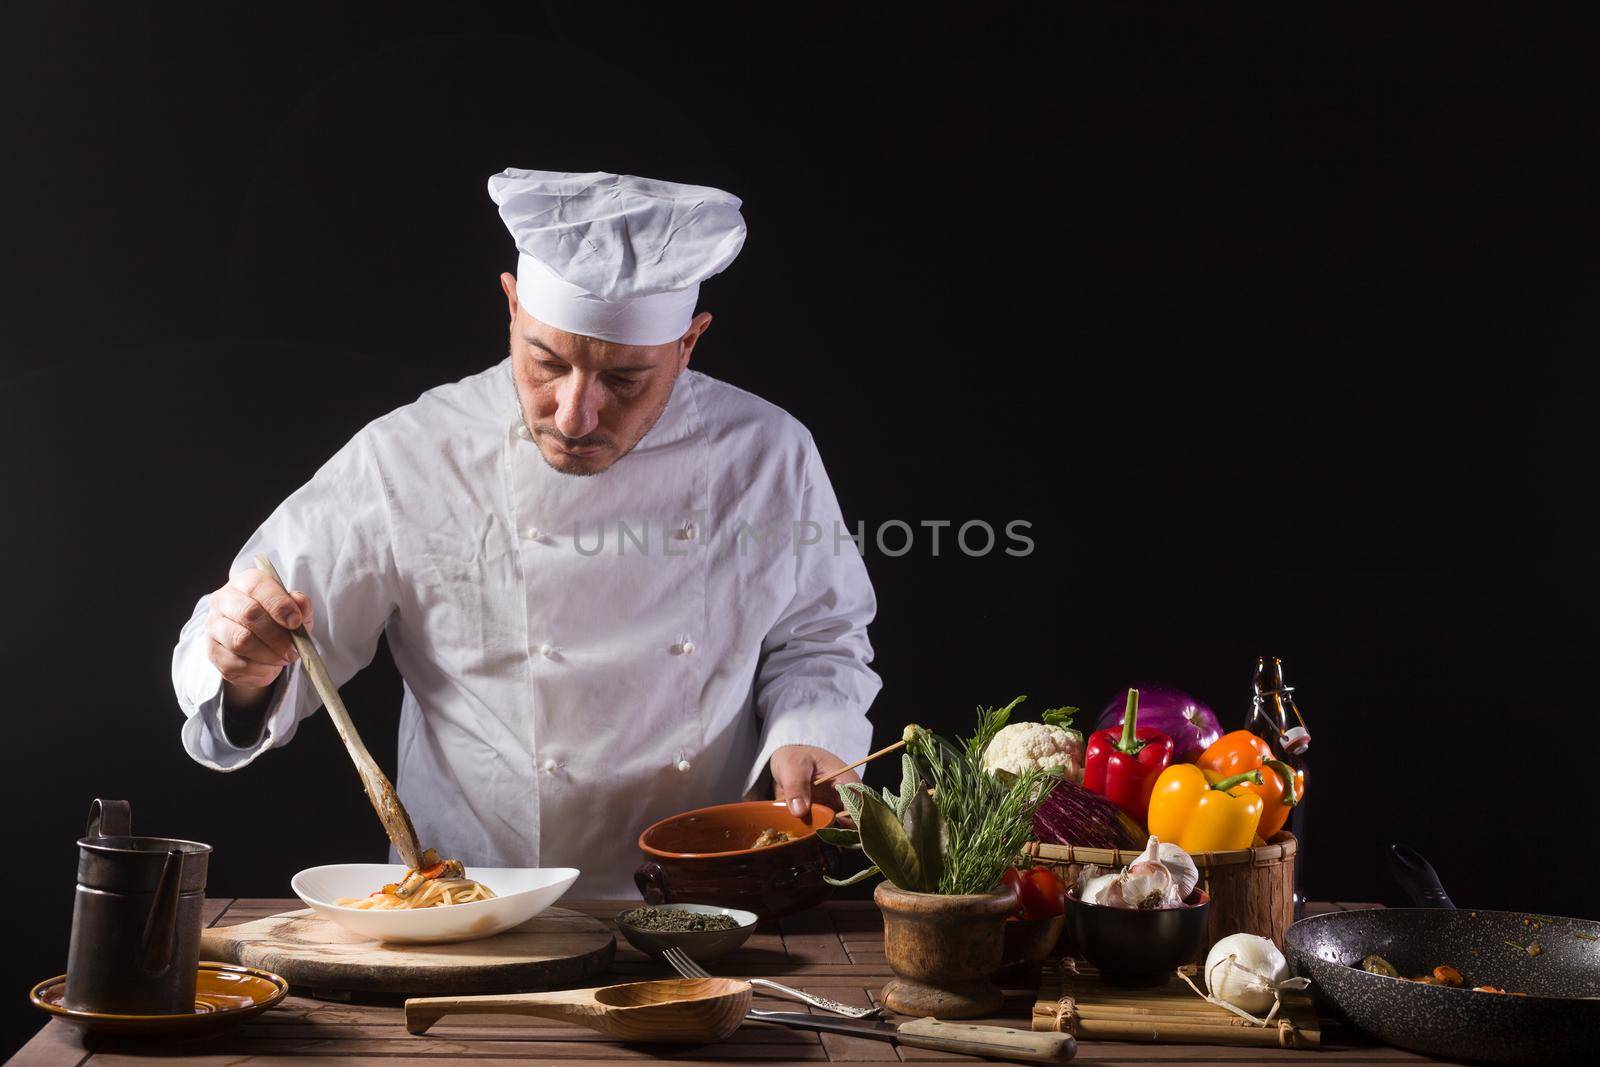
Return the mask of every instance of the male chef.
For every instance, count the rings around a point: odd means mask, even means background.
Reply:
[[[320,703],[293,649],[287,629],[306,623],[337,684],[367,665],[383,632],[402,676],[397,787],[424,844],[436,844],[469,866],[574,866],[583,872],[574,891],[583,896],[632,896],[638,832],[656,819],[770,789],[803,812],[816,777],[865,755],[871,735],[866,713],[879,687],[867,635],[875,597],[810,433],[792,417],[764,400],[687,367],[713,316],[696,310],[700,284],[733,261],[746,237],[739,199],[718,189],[604,173],[577,174],[509,169],[489,179],[489,192],[518,249],[517,274],[500,276],[510,315],[510,356],[476,375],[435,389],[366,425],[247,539],[222,587],[200,598],[174,649],[173,673],[189,755],[214,770],[235,771],[288,740]],[[256,552],[273,560],[283,587],[252,566]],[[829,786],[816,799],[838,806]]]

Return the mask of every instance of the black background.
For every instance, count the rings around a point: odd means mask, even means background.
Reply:
[[[1341,5],[1331,9],[962,4],[886,13],[867,5],[710,7],[553,4],[289,5],[10,3],[0,31],[5,223],[0,298],[0,448],[4,449],[5,843],[28,888],[7,906],[5,1047],[34,1025],[16,992],[64,964],[76,839],[92,796],[129,797],[139,829],[211,841],[216,894],[283,897],[297,868],[382,854],[384,845],[325,716],[306,723],[292,747],[224,777],[183,755],[168,663],[179,626],[257,523],[364,422],[504,354],[504,304],[495,277],[515,259],[483,184],[503,166],[626,172],[720,186],[743,196],[751,236],[737,264],[702,291],[716,319],[695,364],[784,406],[812,427],[849,519],[1031,521],[1031,557],[934,555],[925,535],[906,557],[868,556],[881,607],[872,634],[885,687],[871,715],[883,739],[911,720],[960,730],[978,702],[1101,705],[1130,680],[1161,679],[1190,689],[1239,726],[1257,654],[1284,656],[1315,734],[1305,877],[1315,898],[1400,901],[1381,864],[1384,844],[1404,839],[1432,857],[1459,904],[1597,916],[1581,858],[1594,847],[1594,547],[1590,420],[1597,242],[1592,16],[1562,5]],[[392,767],[399,681],[384,655],[345,690],[369,744]]]

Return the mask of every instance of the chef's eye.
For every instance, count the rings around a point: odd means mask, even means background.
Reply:
[[[640,384],[642,379],[634,377],[612,375],[609,380],[612,387],[621,391],[628,391]]]
[[[538,360],[537,365],[546,372],[554,374],[563,372],[566,365],[558,361],[548,360]]]

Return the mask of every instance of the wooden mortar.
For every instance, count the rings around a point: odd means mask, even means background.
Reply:
[[[897,977],[884,987],[884,1002],[895,1013],[942,1019],[975,1017],[994,1014],[1002,1005],[1003,993],[993,980],[1001,965],[1005,922],[1016,908],[1016,897],[1009,891],[977,895],[944,895],[902,891],[885,880],[878,885],[873,896],[884,917],[884,942],[887,959]]]

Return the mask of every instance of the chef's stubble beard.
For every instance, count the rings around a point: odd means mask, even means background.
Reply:
[[[643,429],[633,443],[610,463],[596,470],[582,470],[578,471],[564,470],[552,463],[541,448],[537,449],[542,460],[556,473],[576,477],[590,477],[607,472],[617,462],[632,451],[657,423],[671,399],[673,388],[669,388],[657,408],[650,416]],[[527,424],[525,411],[519,393],[516,397],[519,418],[532,439],[537,438],[539,432]],[[679,371],[674,372],[672,384],[674,388]]]

